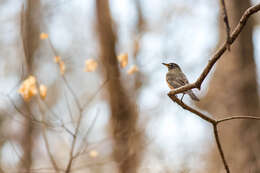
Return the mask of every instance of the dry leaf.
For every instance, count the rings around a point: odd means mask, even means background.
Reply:
[[[23,81],[18,91],[21,95],[25,101],[30,101],[31,97],[32,97],[37,94],[36,79],[34,76],[29,76],[28,78]]]
[[[119,54],[121,55],[117,56],[118,61],[119,61],[121,67],[123,68],[127,66],[128,62],[128,54],[126,53],[122,54]]]
[[[95,61],[97,60],[91,59],[89,59],[85,61],[85,67],[84,71],[87,72],[91,72],[95,71],[98,65],[99,64]]]
[[[128,70],[127,73],[129,75],[131,75],[139,71],[138,67],[136,65],[132,65]]]
[[[54,56],[54,62],[58,64],[59,66],[61,76],[62,75],[64,75],[66,68],[66,64],[65,66],[64,60],[63,62],[60,56]]]
[[[60,60],[59,62],[60,74],[63,75],[64,75],[66,68],[64,61]]]
[[[41,84],[39,88],[40,96],[43,100],[44,100],[47,94],[47,87],[46,86]]]
[[[47,39],[48,38],[48,34],[43,32],[40,34],[40,39],[43,40]]]
[[[89,156],[93,158],[96,158],[98,156],[98,152],[96,150],[92,150],[89,152]]]
[[[55,63],[59,63],[61,61],[61,57],[59,56],[54,56],[54,61]]]

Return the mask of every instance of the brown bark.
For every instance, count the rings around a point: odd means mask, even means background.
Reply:
[[[231,47],[231,52],[226,53],[223,58],[221,58],[217,64],[216,69],[211,79],[207,93],[198,105],[201,108],[208,111],[216,118],[222,118],[233,115],[253,115],[257,116],[260,112],[259,107],[259,100],[257,88],[257,82],[256,67],[254,59],[252,36],[253,28],[253,23],[251,18],[236,41]],[[260,152],[260,142],[259,122],[252,120],[247,120],[243,121],[231,121],[220,127],[220,136],[224,151],[231,169],[231,172],[260,172],[260,154],[256,154]],[[243,13],[250,5],[250,0],[241,0],[239,1],[225,1],[230,24],[232,29],[238,23],[240,18]],[[214,149],[211,156],[213,155],[208,172],[220,172],[219,170],[224,168],[218,154]],[[226,37],[226,32],[223,20],[220,17],[220,42],[221,44]]]
[[[33,63],[34,55],[39,44],[39,27],[37,21],[38,23],[39,18],[35,15],[41,2],[39,1],[31,0],[27,0],[26,5],[25,3],[25,8],[23,7],[21,15],[21,35],[23,44],[25,59],[25,72],[23,78],[27,77],[28,75],[32,75],[33,71]],[[23,153],[20,168],[22,170],[29,173],[32,165],[33,138],[34,132],[34,127],[31,119],[25,117],[23,129],[21,132],[21,145],[23,149]],[[20,107],[19,109],[21,109],[27,117],[30,117],[34,115],[32,115],[31,106],[33,106],[29,103],[24,102]]]
[[[131,100],[123,86],[120,80],[120,73],[116,56],[115,49],[115,42],[116,42],[114,33],[112,29],[112,25],[109,7],[109,1],[97,0],[97,11],[98,27],[101,49],[101,59],[104,65],[105,74],[108,78],[107,91],[108,91],[111,113],[111,120],[112,137],[115,144],[113,154],[115,160],[119,167],[119,172],[133,173],[137,172],[138,167],[140,160],[141,155],[142,136],[141,132],[137,129],[137,125],[138,115],[136,108],[134,104]]]

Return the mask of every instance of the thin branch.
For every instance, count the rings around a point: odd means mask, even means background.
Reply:
[[[68,89],[72,95],[75,101],[77,107],[80,112],[82,110],[79,99],[78,98],[76,95],[76,94],[65,77],[64,75],[61,75],[61,77],[65,84]],[[54,47],[50,39],[51,38],[48,38],[48,42],[52,51],[54,52],[52,53],[56,56],[58,56],[58,53]]]
[[[248,116],[234,116],[226,118],[225,118],[218,120],[217,119],[217,124],[227,121],[238,119],[247,119],[256,120],[260,120],[260,117]]]
[[[74,159],[75,157],[75,159],[80,156],[84,155],[89,154],[89,150],[90,151],[94,148],[98,148],[98,146],[107,141],[111,139],[107,137],[108,138],[105,138],[101,140],[91,143],[90,144],[89,142],[87,147],[83,147],[85,148],[76,154],[75,155]]]
[[[211,118],[206,115],[202,113],[197,110],[194,109],[187,105],[176,97],[175,95],[168,94],[168,96],[173,100],[171,101],[175,102],[179,105],[184,109],[189,111],[195,114],[204,120],[212,124],[216,124],[216,120],[212,118]]]
[[[60,120],[58,114],[55,113],[50,107],[45,100],[41,100],[44,104],[48,111],[62,124],[58,126],[60,127],[70,134],[71,136],[75,136],[74,135],[65,125],[65,124],[61,118]]]
[[[73,155],[74,151],[77,138],[79,130],[80,125],[83,115],[83,108],[82,110],[81,108],[80,113],[77,123],[75,132],[73,138],[72,145],[70,153],[70,158],[65,172],[68,173],[70,172],[73,161],[75,158],[76,157],[77,157],[79,153],[75,154],[75,156]],[[104,83],[91,98],[89,101],[85,106],[86,106],[94,99],[97,94],[98,93],[100,92],[102,88],[105,84],[107,81],[104,82]],[[97,118],[97,116],[96,116],[91,126],[88,130],[87,134],[89,133],[92,128],[93,124],[94,125]]]
[[[84,110],[95,97],[107,82],[109,80],[106,80],[98,90],[91,98],[88,102],[83,105],[83,107],[81,107],[80,102],[74,91],[67,80],[63,74],[61,77],[63,80],[66,86],[70,92],[74,99],[79,112],[79,117],[77,121],[75,132],[75,133],[70,132],[64,125],[64,128],[68,133],[72,135],[73,138],[71,146],[69,162],[68,163],[65,172],[68,173],[71,171],[71,167],[74,159],[74,152],[77,140],[78,135],[81,122],[83,115]],[[50,47],[56,57],[58,54],[53,45],[50,39],[48,37],[48,40]],[[67,102],[67,97],[66,100]]]
[[[43,123],[42,128],[42,133],[44,141],[45,146],[47,151],[48,156],[53,167],[56,172],[57,173],[59,173],[60,172],[55,159],[50,150],[50,147],[46,132],[46,127]],[[38,95],[37,99],[40,113],[42,120],[45,120],[45,114],[43,108],[41,107],[40,100],[41,100],[39,96]]]
[[[227,12],[225,2],[224,0],[220,0],[221,5],[222,9],[222,13],[224,22],[226,26],[226,42],[227,48],[230,52],[230,26],[229,24]]]
[[[214,134],[215,139],[217,144],[218,149],[220,154],[225,168],[227,173],[230,173],[230,170],[225,158],[223,150],[221,145],[220,142],[218,133],[217,124],[213,124]]]
[[[96,113],[96,114],[88,129],[87,130],[85,135],[82,141],[80,149],[81,148],[83,148],[84,142],[85,141],[86,141],[95,124],[97,120],[99,113],[99,109]],[[78,157],[82,152],[84,152],[88,145],[88,142],[86,142],[86,145],[83,150],[78,151],[75,155],[74,158]]]
[[[44,142],[47,152],[49,158],[53,167],[57,173],[58,173],[60,172],[55,159],[54,158],[50,150],[50,147],[46,133],[46,129],[44,125],[43,124],[42,131]]]
[[[173,90],[169,92],[170,95],[174,95],[179,93],[183,93],[183,92],[191,89],[196,88],[200,89],[202,83],[209,73],[215,64],[220,58],[223,55],[227,48],[227,42],[225,42],[215,53],[209,61],[207,65],[199,77],[196,82],[189,84]],[[260,3],[247,9],[242,16],[239,23],[238,24],[232,33],[230,37],[230,45],[235,41],[242,30],[246,24],[246,23],[251,15],[252,15],[260,10]]]
[[[176,97],[175,95],[168,94],[168,95],[172,100],[172,101],[177,103],[179,105],[184,109],[189,111],[195,114],[204,120],[212,124],[214,129],[214,134],[218,149],[223,162],[225,168],[227,173],[230,173],[230,170],[224,155],[224,153],[220,143],[217,127],[220,123],[227,121],[238,119],[247,119],[260,120],[260,117],[246,116],[234,116],[218,120],[211,118],[202,113],[197,110],[194,109],[187,105]]]
[[[29,116],[31,115],[28,115],[18,108],[15,103],[12,99],[10,95],[8,95],[6,96],[8,100],[9,100],[11,104],[18,113],[23,116],[27,118],[33,118]]]
[[[62,124],[62,128],[69,134],[73,137],[76,135],[64,125],[66,124]]]
[[[72,95],[74,99],[76,104],[79,111],[82,111],[82,106],[81,108],[80,102],[77,96],[76,95],[76,94],[72,88],[69,84],[69,83],[65,77],[65,76],[62,75],[62,78],[65,84]]]
[[[50,128],[54,128],[46,122],[44,121],[37,120],[35,117],[35,115],[33,115],[30,111],[30,114],[25,113],[20,110],[16,105],[12,99],[8,94],[7,96],[6,96],[8,100],[9,100],[11,104],[17,112],[18,113],[25,118],[28,119],[33,123],[42,125],[43,123],[46,127]]]
[[[53,111],[53,109],[51,109],[47,102],[45,100],[41,100],[44,104],[48,111],[55,117],[57,121],[61,121],[59,118],[58,114]],[[38,85],[39,85],[39,84],[38,83]]]
[[[21,154],[19,152],[11,141],[9,141],[12,148],[14,152],[19,159],[24,165],[26,162],[24,159],[25,158],[22,158]]]
[[[88,99],[89,100],[85,103],[84,103],[82,108],[83,110],[84,111],[87,107],[93,100],[97,95],[104,87],[107,83],[108,83],[109,79],[106,79],[103,83],[91,97],[92,98]]]
[[[238,24],[231,35],[228,39],[215,53],[208,63],[199,77],[196,82],[192,83],[176,89],[169,92],[168,95],[172,100],[178,104],[184,109],[189,111],[195,114],[206,121],[212,124],[214,129],[214,134],[215,138],[218,148],[220,154],[225,168],[227,173],[230,173],[230,171],[227,163],[225,158],[223,150],[221,146],[218,134],[217,126],[219,123],[231,120],[238,119],[251,119],[260,120],[260,118],[258,117],[244,116],[237,116],[226,118],[219,120],[218,121],[205,115],[202,113],[190,107],[185,104],[175,96],[175,94],[182,93],[185,91],[195,88],[196,88],[200,89],[202,83],[209,73],[215,64],[220,58],[224,53],[229,46],[230,45],[234,42],[246,24],[246,23],[250,16],[260,10],[260,3],[247,9],[242,16],[239,23]],[[227,17],[227,15],[225,7],[224,0],[221,0],[224,13],[224,20],[226,24],[227,30],[227,38],[229,35],[228,33],[229,29],[229,25]]]
[[[52,50],[54,55],[57,56],[58,54],[52,43],[50,39],[49,38],[47,39],[51,49]]]
[[[73,155],[75,148],[77,140],[79,129],[81,122],[81,118],[82,120],[83,115],[82,111],[80,111],[79,116],[77,123],[75,132],[73,136],[72,145],[71,143],[70,157],[69,161],[67,165],[66,170],[65,172],[68,173],[70,172],[74,157],[73,156]]]
[[[72,114],[72,111],[70,107],[68,98],[66,93],[64,91],[64,96],[66,103],[68,111],[70,116],[71,122],[74,122]]]

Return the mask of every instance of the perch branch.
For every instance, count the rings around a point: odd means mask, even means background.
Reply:
[[[201,74],[195,82],[181,87],[176,89],[169,92],[168,95],[170,98],[184,109],[190,111],[204,120],[212,124],[213,126],[215,139],[217,144],[218,149],[224,165],[225,169],[227,173],[230,173],[230,170],[226,160],[224,154],[222,147],[220,143],[217,127],[219,123],[231,120],[238,119],[247,119],[260,120],[260,117],[244,116],[234,116],[227,118],[216,120],[213,118],[211,118],[187,105],[176,97],[175,95],[194,88],[200,89],[203,82],[215,64],[220,58],[224,53],[228,47],[230,45],[233,43],[241,32],[250,16],[260,10],[260,3],[247,9],[242,16],[239,22],[232,33],[229,39],[224,43],[222,45],[215,53],[209,61],[207,65]],[[227,36],[228,38],[229,24],[227,19],[227,15],[225,7],[224,0],[221,0],[224,13],[224,20],[226,24],[227,30]],[[225,18],[226,15],[226,20]]]
[[[221,5],[222,9],[222,13],[224,22],[226,27],[226,43],[227,43],[226,45],[228,50],[230,51],[230,28],[227,12],[225,2],[224,0],[220,0]]]
[[[169,92],[169,94],[174,95],[191,89],[196,88],[200,90],[201,86],[201,85],[215,64],[220,58],[223,55],[227,48],[226,48],[228,43],[226,41],[215,53],[209,61],[207,65],[199,77],[194,83],[188,84],[176,89]],[[241,32],[249,18],[252,15],[260,10],[260,3],[247,9],[242,16],[239,22],[232,33],[230,37],[230,46],[236,40],[238,36]]]
[[[230,170],[226,160],[224,154],[222,147],[220,143],[219,137],[218,133],[217,124],[213,124],[214,134],[215,139],[217,144],[218,149],[223,162],[225,168],[227,173],[230,173]]]
[[[174,95],[168,94],[168,96],[173,100],[171,101],[175,102],[179,105],[184,109],[189,111],[195,114],[204,120],[212,124],[216,124],[218,122],[212,118],[211,118],[200,112],[194,109],[187,105],[179,99]]]

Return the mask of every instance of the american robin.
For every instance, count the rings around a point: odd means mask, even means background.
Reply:
[[[166,81],[170,89],[175,89],[185,85],[189,83],[185,75],[182,71],[178,64],[174,63],[168,63],[170,64],[162,63],[164,65],[167,67],[168,67],[168,71],[166,75]],[[184,94],[188,94],[191,98],[192,100],[199,101],[198,97],[194,94],[192,90],[189,90],[184,92],[182,98],[181,97],[181,101],[184,95]]]

